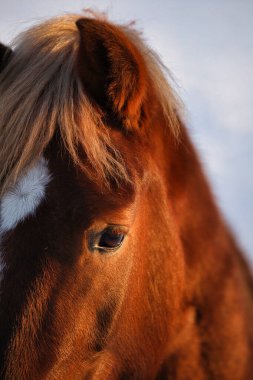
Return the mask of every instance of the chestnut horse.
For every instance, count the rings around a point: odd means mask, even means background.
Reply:
[[[197,380],[248,380],[253,378],[253,290],[250,272],[216,205],[182,120],[179,102],[168,83],[160,60],[145,44],[132,26],[113,25],[101,16],[86,17],[71,15],[50,20],[30,29],[19,36],[11,49],[1,45],[0,50],[0,132],[1,220],[0,367],[1,379],[14,380],[144,379]]]

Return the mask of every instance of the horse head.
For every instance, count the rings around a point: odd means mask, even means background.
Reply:
[[[249,360],[245,299],[232,291],[240,281],[241,268],[227,252],[236,247],[219,214],[180,116],[180,106],[166,78],[160,61],[131,27],[115,25],[102,18],[85,18],[67,16],[47,21],[22,34],[13,50],[0,46],[1,137],[1,211],[0,226],[1,248],[0,321],[0,366],[3,379],[167,379],[205,378],[206,373],[213,375],[223,373],[222,364],[214,359],[219,355],[228,363],[228,378],[243,379]],[[225,348],[236,343],[235,329],[241,338],[238,348],[233,347],[233,354]],[[227,316],[223,302],[231,312],[230,325],[226,326]],[[219,342],[210,332],[209,325],[217,331]],[[243,360],[244,365],[238,370],[237,359]],[[238,303],[244,311],[236,313]],[[230,268],[229,279],[224,273]],[[219,282],[222,290],[216,289]]]

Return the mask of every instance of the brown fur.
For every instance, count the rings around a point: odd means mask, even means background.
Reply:
[[[3,193],[18,174],[32,163],[43,152],[48,160],[53,179],[48,186],[46,198],[33,215],[2,237],[2,253],[6,268],[1,286],[0,311],[0,373],[5,380],[47,379],[99,379],[250,380],[253,374],[253,333],[252,328],[253,296],[251,275],[216,206],[196,155],[180,117],[180,110],[158,62],[141,41],[140,37],[129,28],[113,25],[105,20],[73,17],[48,22],[27,32],[3,72],[0,83],[2,103],[6,108],[1,126],[5,142],[1,141],[7,163],[2,171]],[[107,224],[124,225],[130,230],[121,248],[112,255],[89,251],[88,234],[103,229]],[[45,67],[52,73],[42,73],[37,100],[46,114],[44,123],[27,91],[28,100],[21,104],[22,84],[32,74]],[[25,61],[27,65],[27,74],[17,72],[14,63],[23,68]],[[16,97],[18,101],[14,116],[8,121]],[[26,115],[18,126],[16,121],[23,111]],[[38,58],[42,52],[46,59],[37,66]],[[54,66],[55,52],[58,60],[63,66]],[[63,73],[68,75],[63,88],[56,85],[63,85]],[[31,49],[36,41],[39,45],[33,53]],[[11,107],[6,103],[10,96],[12,100]],[[47,108],[52,101],[52,110]],[[59,96],[53,100],[53,93]]]

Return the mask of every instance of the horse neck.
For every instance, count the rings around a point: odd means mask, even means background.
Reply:
[[[249,373],[253,370],[251,360],[253,349],[253,330],[251,324],[253,316],[253,292],[252,279],[242,254],[224,221],[216,204],[196,153],[184,127],[182,127],[180,141],[176,143],[166,130],[166,125],[161,123],[160,134],[161,138],[163,162],[162,168],[168,191],[168,201],[173,212],[184,254],[185,266],[185,304],[193,306],[196,314],[195,322],[191,334],[188,338],[189,348],[198,347],[195,351],[196,357],[191,357],[191,362],[202,361],[203,366],[208,365],[202,360],[209,361],[209,372],[215,376],[224,373],[224,378],[243,379],[242,373]],[[203,352],[209,346],[210,352],[204,354],[207,358],[203,359]],[[220,367],[222,362],[228,363],[226,369]],[[238,363],[238,359],[240,363],[237,368],[233,363]],[[230,348],[236,346],[232,354]],[[183,346],[188,347],[185,341]]]
[[[240,250],[218,208],[203,170],[196,152],[193,147],[185,128],[182,128],[180,143],[169,143],[172,150],[169,159],[169,171],[167,176],[168,186],[168,194],[171,201],[179,229],[180,236],[185,254],[186,268],[189,272],[189,277],[193,269],[193,287],[197,281],[206,283],[209,275],[210,284],[215,285],[220,279],[228,276],[230,271],[234,272],[234,267],[240,268],[240,272],[246,273],[246,267],[243,263],[243,255]],[[198,279],[196,276],[196,268],[199,274]],[[214,276],[216,271],[217,278]]]

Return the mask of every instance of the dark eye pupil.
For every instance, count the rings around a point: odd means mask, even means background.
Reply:
[[[117,232],[113,231],[106,231],[101,235],[98,246],[101,248],[115,248],[119,246],[123,241],[124,237],[124,234],[122,233]]]

